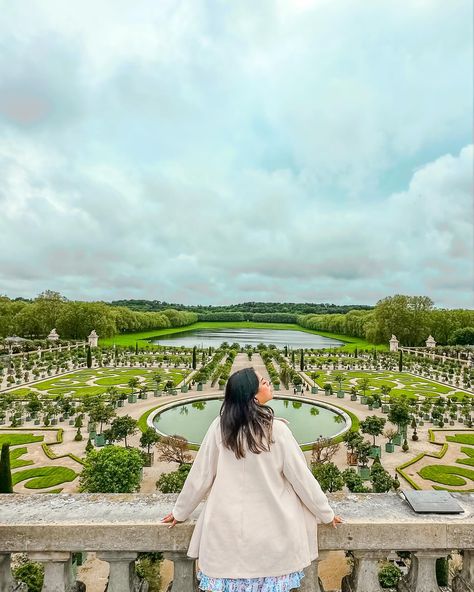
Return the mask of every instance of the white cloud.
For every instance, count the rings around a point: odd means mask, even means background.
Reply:
[[[427,293],[440,305],[472,306],[472,146],[468,146],[472,119],[472,69],[471,6],[444,3],[348,2],[343,4],[311,0],[207,5],[205,1],[82,3],[80,12],[70,3],[44,0],[9,6],[0,25],[2,49],[0,61],[0,205],[0,292],[29,296],[50,286],[73,298],[151,297],[189,302],[233,302],[244,299],[370,302],[393,292]]]

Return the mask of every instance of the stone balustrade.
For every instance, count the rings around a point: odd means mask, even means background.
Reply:
[[[33,495],[11,494],[0,496],[0,592],[12,592],[15,588],[10,568],[10,554],[20,552],[45,565],[44,592],[68,592],[78,588],[71,571],[71,552],[92,551],[110,565],[108,592],[128,592],[138,590],[140,583],[134,572],[134,562],[139,551],[158,551],[175,564],[172,592],[194,592],[197,587],[195,562],[185,555],[200,507],[193,513],[190,520],[171,529],[159,521],[172,510],[177,495],[149,494],[51,494]],[[416,515],[399,494],[384,494],[333,494],[329,496],[335,511],[343,517],[344,523],[336,529],[323,524],[319,529],[320,558],[329,550],[351,551],[353,562],[352,573],[343,579],[342,592],[382,592],[378,580],[378,562],[394,551],[408,551],[412,553],[410,571],[399,584],[399,592],[439,592],[435,575],[435,560],[454,551],[463,551],[463,568],[453,581],[453,592],[474,592],[474,493],[454,494],[465,511],[458,515]],[[302,592],[324,592],[318,577],[318,560],[305,569]]]

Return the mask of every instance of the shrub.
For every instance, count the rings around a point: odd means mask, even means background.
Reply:
[[[19,565],[15,568],[12,571],[14,579],[25,584],[26,584],[28,592],[41,592],[43,586],[44,574],[44,568],[42,564],[35,562],[28,561],[27,556],[26,555],[21,557]]]
[[[165,473],[161,475],[156,483],[157,488],[163,493],[177,493],[181,492],[192,465],[188,463],[184,463],[177,470],[169,473]]]
[[[402,575],[401,571],[398,567],[391,563],[385,563],[381,568],[378,575],[380,586],[385,589],[396,587]]]

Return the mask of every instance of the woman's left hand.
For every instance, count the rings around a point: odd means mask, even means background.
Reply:
[[[171,528],[175,526],[180,521],[177,521],[174,517],[172,513],[171,513],[161,520],[162,523],[171,523],[169,527],[167,528]]]

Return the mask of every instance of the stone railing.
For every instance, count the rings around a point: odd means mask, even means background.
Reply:
[[[10,554],[20,552],[45,565],[44,592],[67,592],[75,588],[71,565],[71,552],[92,551],[110,565],[108,592],[129,592],[137,589],[138,581],[134,573],[134,562],[139,551],[158,551],[175,564],[172,592],[194,592],[197,586],[195,561],[187,558],[186,551],[200,507],[193,513],[191,520],[170,529],[159,521],[173,508],[176,495],[106,494],[54,494],[30,495],[0,495],[0,592],[9,592],[15,589],[10,567]],[[474,588],[474,494],[454,494],[465,511],[458,515],[416,515],[406,504],[399,494],[333,494],[329,496],[332,506],[345,522],[336,529],[325,525],[319,527],[319,543],[321,558],[330,550],[352,551],[353,572],[343,579],[342,592],[382,592],[378,580],[378,562],[394,551],[408,551],[412,553],[410,570],[399,585],[400,592],[438,592],[435,573],[435,560],[456,551],[463,551],[463,567],[453,582],[453,592],[472,592]],[[302,592],[323,592],[318,576],[318,560],[304,570],[306,576],[302,582]]]

